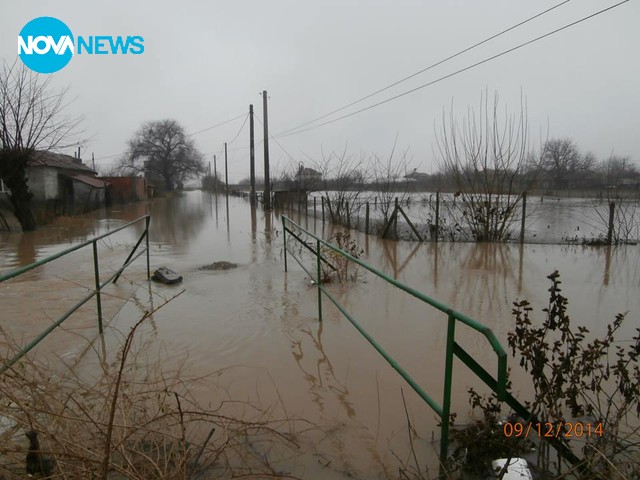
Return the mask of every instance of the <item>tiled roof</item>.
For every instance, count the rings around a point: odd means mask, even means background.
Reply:
[[[80,160],[68,155],[50,152],[39,152],[41,151],[35,153],[29,164],[30,167],[46,166],[56,168],[70,170],[76,170],[91,173],[96,173],[91,168],[83,164]]]
[[[72,179],[91,186],[97,188],[105,188],[109,183],[95,177],[79,174],[68,176]]]

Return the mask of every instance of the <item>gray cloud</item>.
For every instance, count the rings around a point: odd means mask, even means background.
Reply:
[[[17,32],[33,17],[47,15],[58,17],[78,35],[144,35],[144,55],[76,56],[66,68],[55,74],[55,85],[68,86],[75,100],[71,108],[82,117],[90,142],[86,149],[100,159],[126,150],[126,142],[142,121],[174,117],[192,133],[243,113],[252,102],[258,115],[262,114],[260,91],[269,90],[270,131],[275,134],[339,107],[395,81],[541,11],[559,2],[494,1],[293,1],[183,2],[149,1],[100,3],[74,1],[46,2],[4,2],[0,24],[0,57],[12,61],[16,55]],[[278,140],[296,161],[319,157],[321,151],[342,150],[348,141],[350,152],[389,152],[397,133],[401,149],[409,148],[415,165],[427,172],[433,168],[432,147],[434,126],[453,100],[456,111],[463,115],[468,105],[477,105],[482,89],[497,90],[510,109],[517,109],[521,90],[526,95],[532,134],[573,138],[583,151],[593,151],[600,159],[613,151],[640,159],[637,134],[640,123],[640,64],[637,60],[639,3],[630,1],[620,7],[532,45],[380,107],[318,129]],[[574,0],[529,24],[379,95],[380,100],[433,80],[615,3],[595,0]],[[196,136],[199,147],[210,158],[233,138],[243,119]],[[230,149],[230,178],[235,181],[248,175],[248,148],[248,126]],[[272,140],[269,147],[276,169],[290,160],[287,154]],[[256,123],[257,140],[263,139],[260,123]],[[261,165],[262,148],[256,150]],[[114,158],[98,160],[100,165]]]

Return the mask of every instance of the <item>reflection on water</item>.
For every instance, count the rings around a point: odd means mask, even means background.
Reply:
[[[147,345],[160,345],[177,358],[186,353],[197,369],[206,372],[228,366],[252,367],[239,371],[228,389],[240,398],[268,398],[273,385],[289,413],[329,427],[317,446],[332,478],[348,472],[365,477],[379,477],[384,468],[397,468],[396,457],[406,454],[407,432],[403,393],[412,424],[420,436],[415,444],[423,458],[434,458],[431,432],[438,432],[435,416],[328,301],[323,302],[323,323],[317,321],[317,291],[292,260],[287,273],[283,271],[282,231],[278,213],[251,207],[248,200],[193,191],[145,204],[128,205],[109,212],[99,212],[28,234],[1,234],[0,249],[3,270],[27,263],[150,212],[152,216],[150,240],[152,269],[164,264],[184,276],[184,283],[176,288],[146,282],[143,263],[132,269],[103,302],[109,315],[115,317],[112,326],[124,331],[144,312],[185,291],[154,314],[144,331]],[[548,300],[546,276],[558,268],[573,320],[601,333],[617,312],[629,311],[623,335],[630,335],[639,322],[640,250],[635,246],[602,248],[582,246],[395,242],[352,232],[352,236],[364,247],[366,260],[389,275],[490,326],[504,344],[513,323],[510,306],[517,299],[530,299],[538,314]],[[327,286],[362,325],[438,402],[442,394],[446,316],[368,274],[354,286]],[[80,255],[69,262],[55,262],[20,281],[1,284],[2,326],[13,330],[21,340],[40,329],[93,283],[91,256]],[[38,352],[68,352],[82,340],[69,331],[95,332],[95,308],[91,306]],[[142,230],[138,226],[134,232],[123,232],[99,247],[105,273],[119,262]],[[457,328],[457,340],[493,373],[496,358],[483,337],[464,327]],[[468,409],[465,390],[475,383],[467,369],[456,362],[453,407],[463,418]],[[298,212],[288,212],[295,221],[328,239],[337,229]],[[199,267],[222,260],[239,264],[237,270],[205,271]],[[527,391],[527,378],[515,369],[514,385],[518,391]],[[316,457],[304,466],[308,475],[320,468]],[[29,298],[38,298],[42,305],[35,308]]]

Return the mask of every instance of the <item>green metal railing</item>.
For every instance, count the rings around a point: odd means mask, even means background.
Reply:
[[[450,413],[453,373],[453,360],[455,355],[465,364],[485,383],[496,392],[499,401],[505,401],[510,405],[524,418],[530,418],[529,412],[507,392],[507,354],[491,329],[471,318],[450,308],[446,305],[402,283],[306,230],[283,214],[282,218],[284,245],[284,258],[285,272],[288,268],[287,253],[292,256],[317,285],[319,319],[322,320],[322,294],[327,297],[350,322],[402,377],[412,388],[433,410],[440,418],[441,429],[440,450],[440,458],[443,466],[446,462],[448,454]],[[369,271],[386,282],[444,313],[448,319],[445,361],[444,391],[442,404],[439,404],[420,387],[415,381],[351,315],[322,284],[321,262],[326,262],[322,255],[322,246]],[[455,341],[455,329],[458,321],[485,336],[497,356],[497,381]],[[311,272],[287,245],[287,234],[303,244],[307,249],[311,249],[316,257],[316,273]],[[309,245],[299,236],[301,232],[316,241]],[[293,226],[298,232],[291,231]],[[311,247],[315,242],[315,250]]]
[[[19,276],[27,272],[92,244],[93,256],[95,288],[24,347],[12,358],[6,361],[0,369],[1,375],[23,357],[55,329],[59,326],[77,310],[95,296],[98,319],[99,334],[103,333],[101,290],[111,282],[115,283],[126,268],[144,253],[146,253],[147,267],[147,278],[150,278],[149,247],[149,231],[150,215],[145,215],[118,228],[87,241],[64,250],[58,253],[28,265],[18,268],[0,276],[0,283]],[[105,281],[101,282],[100,277],[98,257],[97,242],[102,239],[144,220],[146,227],[121,267]],[[145,248],[136,254],[143,240],[145,241]]]

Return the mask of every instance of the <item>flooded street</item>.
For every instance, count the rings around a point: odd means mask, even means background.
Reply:
[[[300,267],[289,257],[289,272],[284,272],[282,230],[279,213],[252,212],[247,199],[214,195],[193,190],[146,204],[134,204],[73,219],[62,219],[31,234],[0,233],[0,273],[33,262],[112,229],[147,213],[151,214],[151,270],[164,265],[184,276],[182,285],[168,286],[145,282],[146,265],[142,257],[103,296],[104,318],[112,318],[111,327],[125,331],[148,310],[169,302],[153,314],[143,330],[148,351],[163,351],[166,363],[188,357],[189,373],[200,374],[227,368],[220,381],[230,397],[277,408],[289,418],[303,418],[322,428],[311,452],[288,461],[291,473],[310,478],[383,478],[397,474],[398,464],[409,461],[407,415],[419,438],[414,439],[419,460],[437,472],[438,429],[435,415],[326,298],[323,303],[323,322],[318,322],[317,291]],[[512,303],[517,300],[529,299],[539,320],[548,300],[549,274],[559,269],[572,320],[601,335],[617,312],[629,312],[619,340],[629,340],[640,323],[640,247],[586,247],[574,245],[541,245],[395,242],[352,231],[352,235],[364,252],[363,259],[392,277],[491,327],[506,348],[507,333],[513,328]],[[328,287],[360,324],[378,341],[439,404],[442,398],[446,328],[446,316],[363,271],[357,283]],[[21,345],[93,288],[92,249],[88,248],[0,285],[1,325]],[[81,360],[79,335],[92,339],[97,333],[94,302],[90,302],[38,347],[37,353]],[[120,265],[144,228],[142,223],[100,242],[100,270],[103,277]],[[459,325],[456,340],[494,375],[496,370],[495,355],[483,336]],[[460,362],[454,364],[453,409],[463,421],[469,412],[467,389],[480,384]],[[338,229],[293,212],[292,219],[323,238],[330,238]],[[515,395],[523,400],[529,391],[527,380],[510,357]],[[201,270],[203,266],[219,261],[236,262],[237,268],[223,271]]]

